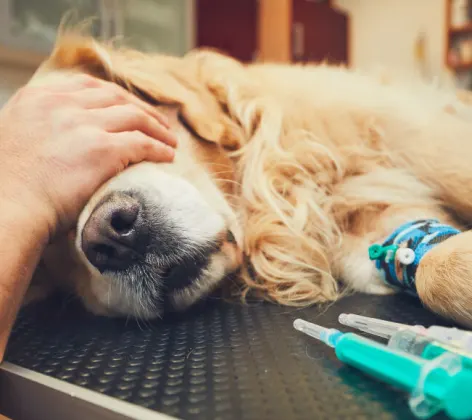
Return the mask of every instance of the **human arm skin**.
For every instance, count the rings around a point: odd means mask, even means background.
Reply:
[[[26,213],[24,208],[0,200],[0,360],[3,360],[5,350],[10,332],[23,299],[42,253],[48,242],[49,234],[47,226],[36,222],[34,216],[34,209]]]

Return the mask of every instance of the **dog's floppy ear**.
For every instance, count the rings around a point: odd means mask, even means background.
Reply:
[[[177,105],[180,110],[180,116],[184,123],[202,139],[230,148],[235,148],[239,143],[234,125],[224,112],[213,94],[207,89],[203,83],[199,83],[194,67],[190,66],[186,67],[184,60],[180,58],[160,55],[144,54],[136,51],[124,49],[115,49],[95,41],[91,38],[71,33],[66,33],[60,35],[53,51],[50,57],[39,70],[37,76],[59,69],[76,69],[119,84],[127,88],[148,101],[161,104]]]

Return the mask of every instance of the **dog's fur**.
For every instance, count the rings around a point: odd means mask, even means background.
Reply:
[[[418,218],[433,217],[462,228],[472,220],[472,114],[468,104],[452,90],[443,90],[417,80],[401,81],[357,73],[340,67],[262,64],[245,65],[212,51],[196,50],[181,58],[142,54],[134,51],[115,49],[78,35],[62,35],[52,55],[30,83],[50,83],[73,72],[84,72],[125,86],[172,116],[176,108],[178,116],[172,123],[180,139],[176,162],[170,165],[141,164],[129,169],[104,186],[91,200],[81,215],[71,247],[51,245],[44,258],[45,275],[72,286],[89,308],[98,313],[135,315],[145,317],[159,316],[162,310],[149,301],[162,299],[160,289],[141,285],[139,291],[115,284],[127,279],[101,275],[88,263],[80,249],[80,232],[97,203],[107,192],[142,186],[150,201],[154,192],[169,201],[170,218],[177,202],[183,212],[189,206],[193,209],[179,225],[181,232],[197,244],[201,235],[212,240],[230,229],[236,238],[236,244],[224,240],[200,278],[184,290],[178,290],[171,297],[172,307],[184,308],[215,287],[228,274],[240,268],[240,295],[253,291],[265,298],[284,305],[305,305],[336,300],[343,289],[378,294],[393,293],[382,282],[368,255],[368,245],[381,240],[401,223]],[[435,284],[433,275],[428,284],[418,283],[421,300],[438,312],[466,323],[472,319],[472,286],[468,279],[450,284]],[[454,255],[456,266],[466,274],[472,270],[472,243],[464,242]],[[163,281],[158,275],[150,276],[142,275],[151,282]],[[175,194],[163,194],[170,187]]]

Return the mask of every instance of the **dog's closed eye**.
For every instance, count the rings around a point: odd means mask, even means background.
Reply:
[[[226,238],[227,242],[234,244],[236,244],[236,240],[233,233],[229,230],[227,232]]]

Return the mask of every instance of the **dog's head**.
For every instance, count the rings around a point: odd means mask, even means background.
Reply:
[[[170,164],[142,163],[131,167],[109,181],[93,196],[81,213],[76,230],[66,238],[59,239],[46,250],[43,260],[49,274],[71,286],[91,311],[101,314],[151,318],[162,315],[165,309],[184,309],[215,288],[229,274],[238,269],[242,260],[241,244],[242,232],[231,203],[235,185],[233,164],[225,149],[236,145],[235,128],[221,109],[215,97],[198,78],[198,71],[192,61],[179,58],[143,55],[136,52],[109,49],[85,38],[69,36],[61,39],[52,55],[33,78],[32,83],[50,83],[73,72],[85,72],[126,86],[170,117],[171,125],[179,140],[175,161]]]

